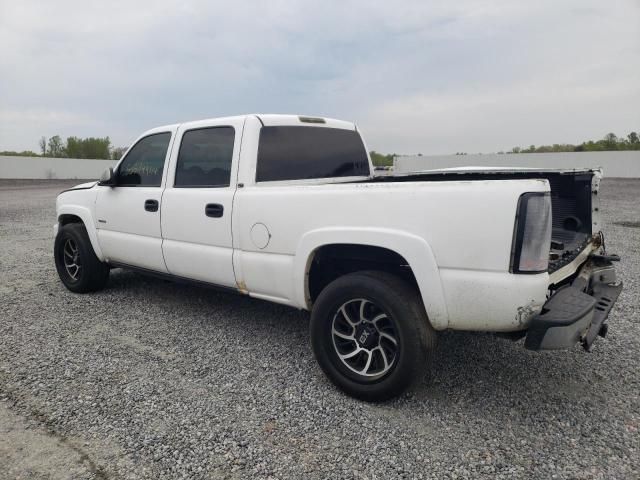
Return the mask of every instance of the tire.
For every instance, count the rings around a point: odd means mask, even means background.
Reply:
[[[348,274],[332,282],[320,293],[313,307],[310,326],[311,343],[315,357],[323,371],[335,385],[351,396],[371,402],[383,401],[399,395],[418,379],[423,378],[422,373],[430,369],[432,354],[435,348],[436,334],[429,322],[420,297],[416,289],[397,276],[385,272],[366,271]]]
[[[110,269],[108,265],[100,261],[96,256],[84,225],[80,223],[71,223],[61,227],[56,237],[54,245],[54,254],[56,269],[61,280],[67,289],[76,293],[86,293],[100,290],[106,285]]]

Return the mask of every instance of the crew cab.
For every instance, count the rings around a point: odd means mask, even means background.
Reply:
[[[608,315],[621,290],[612,262],[618,257],[606,253],[597,199],[602,173],[599,169],[556,170],[475,168],[437,170],[401,175],[376,176],[364,142],[355,124],[327,118],[286,115],[242,115],[158,127],[142,134],[113,169],[108,169],[99,181],[83,184],[61,193],[57,198],[54,255],[59,278],[70,291],[84,293],[104,288],[111,268],[124,268],[226,289],[311,312],[310,333],[313,352],[321,368],[336,385],[353,396],[372,401],[390,398],[407,388],[431,362],[437,333],[446,329],[493,332],[522,339],[529,350],[565,349],[580,343],[589,350],[597,336],[606,335]]]

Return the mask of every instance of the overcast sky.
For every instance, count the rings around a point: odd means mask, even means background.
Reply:
[[[418,153],[493,152],[519,145],[580,142],[612,132],[621,135],[640,128],[640,0],[432,1],[232,1],[64,1],[46,2],[0,0],[0,150],[36,150],[40,136],[110,136],[115,146],[126,146],[145,129],[164,124],[210,117],[259,112],[313,114],[355,121],[364,133],[370,148],[387,153]]]

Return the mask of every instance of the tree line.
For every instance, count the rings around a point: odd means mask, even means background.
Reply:
[[[531,153],[568,152],[609,151],[640,150],[640,136],[637,132],[633,131],[624,137],[618,137],[613,133],[609,133],[599,140],[589,140],[576,145],[572,144],[557,144],[536,146],[531,144],[529,147],[514,147],[509,151],[499,151],[497,154]],[[371,151],[370,156],[374,166],[392,166],[394,157],[398,154],[383,154],[375,151]],[[455,155],[466,155],[466,152],[456,152]],[[423,155],[419,153],[418,156]]]
[[[58,157],[96,159],[120,159],[126,150],[126,147],[113,147],[108,136],[103,138],[95,137],[81,138],[73,136],[66,139],[64,144],[59,134],[48,139],[44,136],[39,139],[40,153],[29,151],[18,152],[14,151],[0,151],[0,155]],[[499,154],[566,152],[611,151],[640,150],[640,136],[637,132],[633,131],[624,137],[618,137],[613,133],[609,133],[599,140],[589,140],[576,145],[570,144],[559,144],[523,147],[514,147],[508,152],[500,151]],[[384,154],[371,150],[370,156],[374,166],[392,166],[395,154]],[[464,152],[456,152],[456,155],[464,155]]]
[[[49,138],[41,137],[39,141],[40,152],[26,151],[19,152],[11,151],[0,151],[0,155],[25,156],[36,156],[62,158],[106,159],[110,159],[119,160],[126,149],[125,147],[112,147],[110,137],[92,137],[82,138],[74,136],[68,137],[64,143],[62,139],[58,134]]]
[[[590,140],[577,145],[569,144],[558,144],[537,146],[531,145],[528,147],[515,147],[510,151],[505,153],[537,153],[560,152],[576,152],[599,151],[615,151],[640,150],[640,138],[637,132],[632,131],[625,137],[618,137],[613,133],[609,133],[601,139],[596,141]],[[497,152],[501,154],[506,152]]]
[[[396,154],[387,154],[387,155],[374,151],[370,151],[370,157],[372,162],[374,166],[378,166],[382,167],[387,166],[393,166],[393,160]]]

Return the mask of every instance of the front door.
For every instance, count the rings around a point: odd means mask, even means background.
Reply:
[[[165,166],[173,131],[160,131],[141,138],[128,152],[115,171],[116,182],[115,186],[100,186],[96,201],[96,211],[98,239],[105,258],[110,262],[128,265],[160,272],[167,272],[162,253],[162,242],[160,216]]]
[[[176,145],[172,153],[167,185],[163,195],[161,222],[163,237],[163,253],[167,268],[171,274],[222,286],[236,287],[233,265],[233,249],[231,225],[233,196],[235,192],[237,169],[244,119],[218,119],[191,123],[180,126],[176,138]]]

